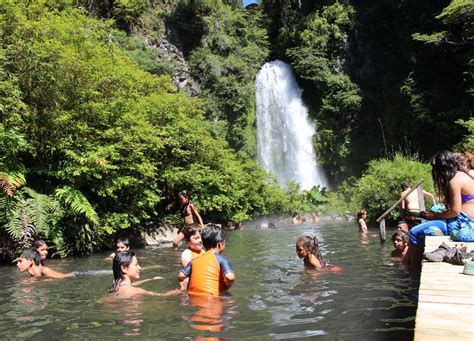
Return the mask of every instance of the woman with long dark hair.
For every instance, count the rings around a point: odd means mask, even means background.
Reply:
[[[110,294],[114,294],[120,298],[127,298],[140,295],[161,296],[165,296],[178,293],[180,291],[175,290],[165,293],[161,293],[149,291],[133,286],[132,283],[140,278],[140,272],[141,268],[136,257],[134,252],[128,251],[120,252],[116,254],[113,260],[113,268],[114,280],[112,285],[108,292]]]
[[[447,209],[438,213],[425,213],[424,218],[431,221],[413,227],[410,231],[409,237],[410,243],[409,248],[409,252],[411,263],[416,266],[420,264],[424,245],[424,238],[428,235],[449,235],[467,226],[474,227],[474,179],[460,167],[455,155],[449,151],[440,151],[431,158],[432,176],[437,194],[443,201]]]

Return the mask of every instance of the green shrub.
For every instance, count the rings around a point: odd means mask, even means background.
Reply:
[[[397,153],[391,158],[385,158],[372,161],[368,163],[368,168],[364,173],[361,178],[356,181],[353,186],[348,192],[351,196],[354,207],[362,208],[366,209],[371,220],[375,220],[377,218],[400,198],[401,189],[400,186],[403,181],[408,181],[412,186],[422,179],[425,181],[423,185],[423,190],[433,193],[434,189],[431,176],[431,168],[428,164],[418,161],[415,156],[408,156]],[[394,210],[390,216],[392,218],[396,218],[398,211]]]

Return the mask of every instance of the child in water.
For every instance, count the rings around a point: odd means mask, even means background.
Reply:
[[[192,260],[197,257],[204,253],[202,240],[201,235],[201,230],[198,226],[192,225],[194,226],[188,226],[184,231],[184,237],[187,244],[187,249],[182,252],[181,257],[181,263],[183,268]]]
[[[40,256],[40,262],[43,266],[48,254],[47,247],[48,249],[48,247],[45,241],[43,240],[36,240],[33,245],[33,249],[37,251]]]
[[[303,259],[305,267],[312,268],[322,271],[338,272],[342,269],[336,266],[327,265],[323,258],[319,249],[319,245],[316,236],[312,235],[303,235],[297,240],[296,245],[296,252],[299,258]]]
[[[367,215],[367,211],[363,209],[360,209],[357,215],[359,230],[360,233],[368,233],[368,229],[366,223]]]
[[[187,264],[187,266],[180,271],[178,277],[180,284],[189,277],[189,293],[194,294],[203,294],[218,295],[222,292],[229,289],[235,281],[235,274],[229,261],[225,256],[221,255],[225,248],[225,232],[219,226],[212,224],[208,224],[202,231],[202,243],[207,251]]]
[[[397,230],[392,236],[392,241],[395,249],[391,252],[391,257],[398,258],[403,258],[405,255],[408,249],[408,235],[405,231],[401,230]]]
[[[57,279],[72,277],[77,276],[73,273],[63,273],[57,272],[41,264],[41,257],[39,253],[34,249],[24,251],[17,260],[17,268],[20,273],[26,272],[32,277],[45,277]]]

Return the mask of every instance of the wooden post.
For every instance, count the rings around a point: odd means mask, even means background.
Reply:
[[[379,223],[379,228],[380,240],[381,242],[385,242],[386,240],[386,233],[385,218],[383,218]]]

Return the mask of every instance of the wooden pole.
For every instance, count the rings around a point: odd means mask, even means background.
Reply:
[[[385,242],[386,240],[386,232],[385,219],[382,219],[379,224],[379,228],[380,240],[381,242]]]

